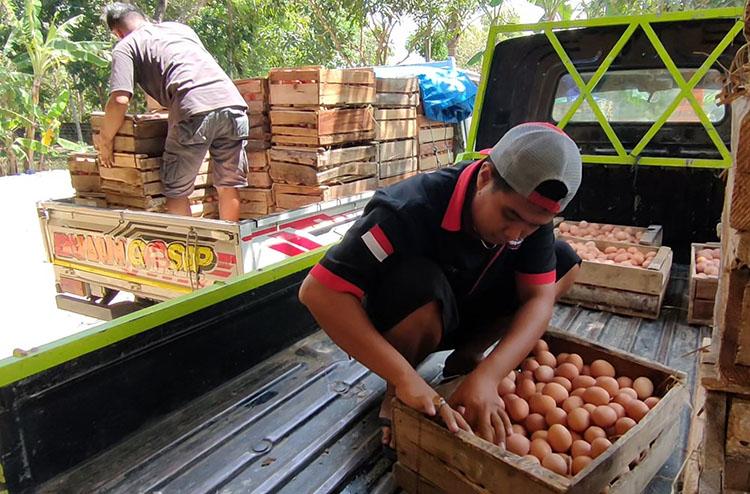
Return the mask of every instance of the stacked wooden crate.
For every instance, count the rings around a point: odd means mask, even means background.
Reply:
[[[87,206],[100,207],[106,207],[106,201],[101,188],[101,181],[99,173],[99,167],[97,155],[89,153],[77,153],[69,156],[67,162],[71,180],[71,185],[76,190],[76,195],[73,199],[74,203]]]
[[[419,134],[418,132],[419,156],[419,171],[428,171],[447,166],[453,163],[455,147],[454,146],[454,125],[442,122],[438,122],[429,119],[421,113],[418,117]]]
[[[378,171],[379,185],[381,187],[395,183],[418,173],[417,108],[419,104],[419,89],[418,78],[378,78],[376,82],[376,96],[375,111]]]
[[[686,468],[683,492],[750,492],[750,210],[748,206],[748,192],[742,184],[750,174],[750,98],[742,96],[732,103],[732,140],[733,166],[729,169],[721,227],[721,262],[714,306],[712,338],[704,340],[699,386],[696,392],[698,402],[694,402],[694,413],[689,442],[695,449],[694,460]]]
[[[240,207],[240,219],[256,218],[266,215],[272,212],[274,208],[273,198],[271,190],[272,182],[269,172],[269,165],[267,152],[271,145],[269,110],[269,87],[267,78],[254,78],[234,81],[248,106],[248,116],[250,128],[247,145],[248,175],[247,173],[248,187],[239,189],[241,206]]]
[[[113,166],[109,167],[100,167],[101,187],[106,199],[107,206],[111,208],[124,208],[160,212],[166,211],[166,200],[164,196],[159,170],[161,166],[168,126],[166,114],[127,115],[114,140]],[[196,217],[202,215],[204,203],[213,201],[213,192],[208,160],[206,159],[196,178],[194,193],[190,195],[191,210]],[[91,117],[91,123],[94,134],[98,133],[103,121],[103,112],[94,112]]]
[[[375,101],[375,77],[372,69],[325,69],[318,66],[286,69],[272,69],[269,74],[271,137],[272,145],[268,155],[276,210],[285,210],[378,188],[377,165],[375,159],[376,148],[372,141],[375,136],[375,130],[372,105]]]

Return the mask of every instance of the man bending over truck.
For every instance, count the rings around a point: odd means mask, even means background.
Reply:
[[[113,49],[110,82],[110,96],[105,108],[105,115],[99,138],[99,152],[101,164],[106,167],[112,166],[114,138],[124,119],[136,82],[149,95],[169,110],[169,127],[160,173],[168,211],[173,214],[190,215],[189,196],[194,191],[194,182],[207,151],[210,151],[213,170],[213,183],[218,192],[220,219],[232,221],[239,220],[239,196],[236,188],[246,186],[247,157],[244,150],[249,127],[246,111],[247,107],[237,88],[205,48],[194,31],[189,27],[175,22],[151,23],[134,5],[118,2],[106,6],[104,16],[109,29],[120,40]]]
[[[376,192],[360,219],[311,271],[300,288],[300,298],[326,332],[343,350],[387,381],[387,392],[380,411],[384,446],[392,445],[390,425],[392,396],[426,415],[439,415],[451,431],[472,430],[485,439],[502,445],[511,428],[497,389],[501,379],[520,364],[546,330],[556,300],[572,286],[581,261],[569,245],[554,238],[552,220],[572,199],[580,185],[582,168],[578,147],[564,132],[547,123],[527,123],[512,128],[490,151],[486,158],[424,174]],[[454,349],[445,362],[444,375],[469,373],[446,402],[418,374],[414,367],[433,351]],[[502,336],[501,342],[484,358],[484,352]]]

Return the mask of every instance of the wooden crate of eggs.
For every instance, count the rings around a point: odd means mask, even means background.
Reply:
[[[466,432],[451,433],[439,422],[423,415],[396,401],[394,407],[394,429],[398,459],[394,469],[398,483],[406,492],[562,493],[641,492],[672,453],[678,440],[680,421],[676,419],[689,401],[685,374],[621,351],[604,347],[551,329],[522,365],[502,380],[498,390],[513,424],[513,431],[506,439],[505,449]]]
[[[713,317],[716,294],[718,288],[720,268],[721,252],[719,243],[692,243],[691,248],[691,258],[688,309],[687,319],[689,324],[696,324],[713,325]]]
[[[654,319],[658,317],[670,274],[672,262],[672,250],[666,246],[657,247],[599,240],[582,240],[561,235],[557,238],[565,240],[574,248],[583,261],[579,273],[573,286],[560,300],[565,303],[575,304],[594,309],[627,315]]]
[[[643,245],[658,246],[662,245],[663,233],[662,225],[652,225],[646,228],[640,227],[593,223],[585,221],[573,221],[563,220],[557,226],[555,230],[556,235],[561,235],[569,237],[590,240],[604,240]]]

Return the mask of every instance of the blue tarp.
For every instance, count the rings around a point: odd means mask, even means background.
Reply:
[[[466,119],[472,114],[474,102],[477,92],[477,87],[464,71],[456,69],[452,59],[447,61],[401,66],[374,67],[377,77],[418,77],[420,85],[421,99],[425,114],[429,119],[449,123],[457,123]]]

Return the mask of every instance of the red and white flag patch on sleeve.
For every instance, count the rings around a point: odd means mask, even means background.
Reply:
[[[393,246],[385,234],[380,227],[381,226],[376,225],[361,236],[362,239],[365,245],[375,258],[380,262],[382,262],[394,252]]]

